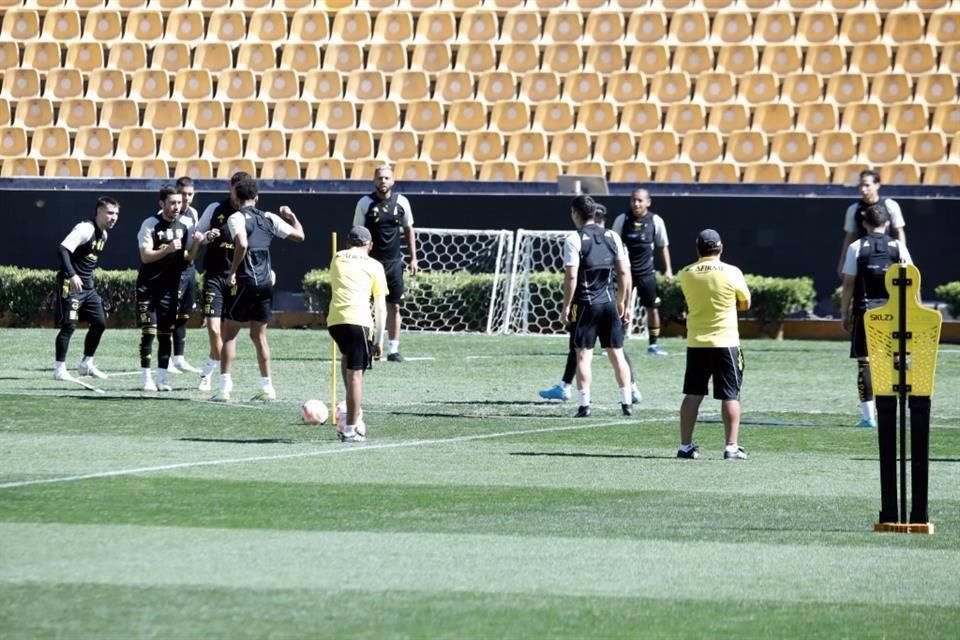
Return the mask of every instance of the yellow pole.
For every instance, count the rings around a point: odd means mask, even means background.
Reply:
[[[330,412],[336,427],[337,396],[337,370],[338,366],[337,359],[337,346],[334,340],[330,338],[331,366],[331,405]],[[337,251],[337,233],[333,232],[331,236],[331,262]]]

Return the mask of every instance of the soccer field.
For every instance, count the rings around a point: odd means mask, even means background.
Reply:
[[[343,446],[329,424],[315,429],[299,424],[299,403],[306,398],[330,399],[329,338],[325,331],[271,330],[277,402],[216,404],[196,389],[194,375],[174,376],[172,394],[143,394],[138,389],[136,330],[107,330],[96,362],[108,374],[102,396],[52,378],[54,330],[0,329],[0,638],[805,638],[960,638],[960,347],[941,346],[931,431],[930,516],[937,529],[934,536],[873,533],[880,501],[876,430],[857,429],[855,367],[841,342],[746,341],[742,441],[752,460],[723,461],[719,402],[707,399],[696,435],[702,459],[676,460],[684,349],[681,339],[662,340],[671,357],[647,358],[644,340],[628,342],[644,398],[633,417],[620,417],[613,375],[605,356],[594,359],[593,418],[571,419],[576,404],[541,401],[536,391],[556,383],[562,371],[567,339],[405,334],[401,343],[407,363],[377,363],[366,379],[368,443]],[[252,397],[258,377],[252,344],[241,339],[234,397]],[[197,365],[204,358],[206,333],[194,329],[188,337],[188,358]],[[82,330],[75,335],[68,364],[74,368],[82,350]]]

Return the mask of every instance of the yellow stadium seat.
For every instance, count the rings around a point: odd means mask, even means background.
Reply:
[[[771,137],[771,145],[769,158],[771,162],[780,163],[787,166],[794,164],[807,162],[813,157],[814,143],[811,134],[801,131],[781,130]]]
[[[779,100],[780,84],[777,76],[769,72],[750,72],[740,76],[738,90],[738,96],[739,100],[753,105],[771,103]]]
[[[864,3],[864,0],[823,0],[823,5],[828,5],[835,10],[841,15],[852,10],[856,10],[861,9]]]
[[[259,99],[270,102],[300,98],[300,86],[296,72],[290,69],[269,69],[264,72],[260,82]]]
[[[151,63],[151,68],[161,69],[169,73],[174,73],[181,69],[191,67],[191,51],[187,44],[182,42],[159,42],[154,48]]]
[[[924,74],[916,77],[915,98],[918,102],[923,102],[929,105],[934,105],[957,101],[957,76],[950,73],[939,72]]]
[[[720,42],[734,44],[748,43],[752,37],[753,27],[753,19],[750,11],[735,10],[717,12],[712,24],[712,40]]]
[[[213,177],[213,171],[209,160],[197,158],[181,160],[176,163],[174,170],[174,175],[179,176],[188,176],[195,179],[208,179]]]
[[[54,114],[53,103],[49,99],[43,98],[30,98],[32,99],[22,100],[17,103],[14,115],[13,124],[29,130],[43,127],[52,126],[54,123]]]
[[[370,70],[379,71],[390,74],[406,70],[407,66],[406,51],[403,44],[396,42],[376,42],[371,45],[367,57],[366,69]]]
[[[871,42],[878,42],[882,34],[880,13],[872,10],[852,10],[844,11],[840,25],[839,40],[841,44],[848,45]]]
[[[204,17],[201,11],[189,9],[178,9],[171,11],[167,19],[164,39],[170,41],[177,41],[189,43],[198,43],[204,39],[206,30]]]
[[[27,155],[28,151],[28,146],[26,132],[24,128],[16,126],[5,126],[0,128],[0,157],[5,158],[19,158]]]
[[[328,100],[316,103],[315,107],[316,113],[316,127],[322,131],[345,131],[355,129],[357,125],[355,106],[350,100]]]
[[[164,37],[164,16],[162,12],[155,9],[139,8],[131,11],[126,18],[126,28],[123,38],[130,41],[137,42],[153,46]]]
[[[960,161],[960,135],[954,135],[951,139],[948,160],[953,161]]]
[[[473,163],[455,159],[440,161],[436,166],[436,179],[444,181],[472,181],[476,179],[477,173],[476,169]]]
[[[214,74],[218,74],[234,68],[233,55],[233,50],[229,44],[224,42],[212,42],[211,41],[198,43],[194,49],[194,54],[192,67],[195,69],[204,70]],[[174,72],[180,71],[183,68],[178,68]]]
[[[321,101],[330,100],[338,100],[343,98],[343,79],[340,73],[334,70],[315,70],[308,72],[305,76],[302,97],[305,100]]]
[[[346,174],[344,165],[342,160],[334,158],[319,158],[305,162],[304,177],[309,180],[344,180]]]
[[[515,42],[536,42],[540,40],[542,26],[540,14],[535,10],[518,9],[509,12],[504,16],[500,38],[500,43]]]
[[[796,125],[798,130],[805,131],[815,134],[825,131],[836,130],[839,126],[840,120],[837,105],[830,103],[823,102],[819,103],[808,103],[797,107],[797,120]]]
[[[159,146],[157,155],[159,159],[173,161],[198,157],[200,153],[200,140],[196,129],[189,126],[185,128],[172,128],[164,130],[161,134]]]
[[[205,15],[210,15],[213,11],[228,9],[231,3],[231,0],[191,0],[191,6],[195,6],[199,9],[203,11]]]
[[[949,135],[960,133],[960,104],[956,103],[939,103],[934,109],[933,113],[931,130]]]
[[[481,163],[479,167],[479,181],[486,181],[514,182],[519,180],[520,175],[520,171],[517,163],[511,160],[501,160]]]
[[[330,33],[329,17],[326,11],[311,8],[297,9],[291,20],[289,34],[291,43],[312,43],[316,44],[325,42],[329,39]]]
[[[496,11],[484,9],[471,9],[464,12],[461,17],[456,41],[463,43],[472,42],[494,42],[498,39],[499,21]]]
[[[923,174],[922,184],[926,185],[949,186],[953,186],[960,183],[960,165],[953,163],[944,163],[925,166]]]
[[[461,15],[467,11],[479,9],[484,4],[483,0],[441,0],[441,7],[453,11],[458,15]]]
[[[226,158],[217,162],[216,169],[216,178],[223,180],[227,180],[238,172],[244,172],[252,175],[256,175],[256,168],[252,161],[245,158],[237,157]]]
[[[635,161],[626,161],[613,164],[610,168],[610,182],[617,183],[637,183],[649,181],[651,177],[649,167],[646,163]]]
[[[558,163],[552,161],[529,162],[522,168],[522,181],[527,182],[548,182],[555,183],[561,173],[561,169]]]
[[[607,76],[605,99],[619,105],[629,105],[646,99],[646,84],[642,74],[634,71],[614,72]]]
[[[166,99],[162,100],[154,100],[147,102],[144,112],[143,121],[143,126],[153,128],[154,130],[161,131],[169,127],[180,127],[183,120],[183,110],[179,101]]]
[[[869,102],[858,102],[848,104],[843,108],[841,120],[841,129],[852,131],[857,134],[863,134],[881,130],[883,123],[883,113],[881,108],[878,104]]]
[[[671,54],[669,49],[665,44],[657,43],[646,43],[636,45],[631,47],[629,66],[629,71],[636,71],[651,75],[670,70],[670,62]]]
[[[705,104],[727,103],[733,100],[736,94],[736,81],[732,74],[724,72],[705,72],[697,75],[694,93],[694,99]]]
[[[800,14],[796,30],[796,39],[801,45],[821,44],[838,41],[839,23],[838,16],[830,9],[807,9]]]
[[[55,68],[60,67],[61,49],[59,43],[50,41],[29,41],[24,44],[22,67],[34,69],[44,75],[49,70]],[[16,52],[16,44],[12,43],[7,43],[14,47],[13,51]]]
[[[526,100],[534,104],[540,102],[556,100],[560,95],[560,82],[558,74],[551,72],[536,72],[527,74],[522,78],[520,86],[520,99]]]
[[[389,161],[391,164],[401,160],[413,160],[417,158],[418,154],[418,137],[415,132],[408,130],[391,130],[383,133],[380,138],[378,146],[377,157]]]
[[[607,165],[623,162],[632,161],[636,156],[636,142],[631,134],[620,131],[610,131],[598,135],[592,158],[595,162],[601,162]]]
[[[711,162],[700,165],[698,168],[697,181],[701,183],[726,184],[739,183],[741,178],[739,169],[736,164],[724,162]]]
[[[787,180],[789,184],[826,184],[830,183],[830,173],[829,168],[820,163],[805,163],[801,164],[795,164],[790,166]]]
[[[855,44],[851,50],[849,71],[856,72],[869,76],[890,72],[894,59],[889,46],[880,42],[870,42]]]
[[[914,0],[914,3],[918,9],[926,13],[930,13],[936,10],[950,7],[955,4],[955,0]]]
[[[616,43],[600,43],[591,45],[587,49],[584,70],[601,73],[605,77],[612,73],[626,68],[627,64],[626,51],[622,44]]]
[[[913,94],[913,85],[911,77],[904,73],[886,73],[888,74],[877,75],[872,78],[870,90],[870,99],[883,104],[896,104],[912,100]]]
[[[842,73],[847,70],[846,48],[833,41],[824,43],[812,44],[807,47],[804,69],[809,72],[820,74],[826,76]]]
[[[207,131],[204,137],[201,157],[214,161],[220,161],[243,156],[243,146],[241,133],[235,129],[227,128],[218,128]]]
[[[709,37],[709,17],[707,13],[699,9],[683,9],[673,12],[671,17],[668,37],[668,41],[675,44],[686,43],[699,43],[707,41]]]
[[[249,15],[249,24],[247,30],[247,41],[255,41],[268,42],[278,44],[284,43],[288,37],[286,16],[282,11],[272,10],[258,10]]]
[[[83,177],[83,172],[80,159],[73,157],[57,157],[48,159],[45,163],[43,174],[46,177],[75,178]]]
[[[537,104],[534,112],[533,127],[524,126],[524,120],[527,116],[525,109],[526,102],[522,101],[509,103],[512,111],[516,111],[518,115],[511,120],[498,114],[495,106],[492,118],[496,118],[512,125],[510,129],[505,126],[497,128],[507,133],[522,132],[528,129],[545,132],[549,134],[573,130],[575,122],[574,108],[571,102],[559,100]],[[507,110],[504,115],[508,117],[511,111]]]
[[[118,136],[115,157],[124,160],[130,160],[152,158],[156,157],[157,150],[156,141],[156,134],[153,129],[142,127],[126,127],[121,129]]]
[[[502,46],[502,50],[497,67],[497,71],[508,71],[519,75],[537,70],[540,64],[540,55],[538,45],[531,43],[509,43]]]
[[[413,16],[410,12],[400,9],[385,9],[376,14],[372,35],[372,42],[407,42],[412,40],[414,35]]]
[[[119,11],[111,9],[92,9],[87,14],[84,24],[83,39],[88,41],[107,42],[115,40],[119,40],[122,36],[122,17]]]
[[[426,10],[434,9],[440,6],[440,0],[398,0],[398,5],[400,8],[409,10],[417,14],[421,13]]]
[[[124,75],[128,78],[136,71],[147,68],[147,48],[143,42],[118,42],[112,44],[109,49],[109,56],[107,66],[112,69],[117,69],[124,72]]]
[[[775,162],[765,162],[745,165],[743,169],[742,179],[743,183],[756,184],[764,183],[769,184],[777,184],[784,183],[786,179],[786,173],[783,165]]]
[[[64,99],[83,97],[83,78],[79,70],[63,68],[49,70],[43,96],[51,99],[56,106]],[[98,86],[99,78],[105,76],[113,78],[112,88],[117,89],[121,95],[125,95],[125,83],[122,82],[123,74],[116,70],[99,69],[92,72],[90,76],[90,85],[92,89]],[[10,98],[26,98],[35,97],[28,83],[25,90],[20,95],[12,94]],[[20,78],[16,80],[18,89],[21,85],[21,80],[29,78],[25,72]],[[98,99],[95,91],[88,91],[87,97]],[[5,75],[5,81],[14,74],[14,70],[10,70]],[[35,74],[36,70],[29,70]],[[119,76],[120,80],[115,80]]]
[[[135,100],[124,98],[117,98],[104,101],[101,110],[99,120],[99,126],[117,132],[126,127],[133,127],[140,126],[140,117],[138,105]],[[180,126],[179,119],[174,126]],[[86,126],[92,126],[97,123],[92,123]],[[148,123],[143,126],[150,126]]]
[[[237,100],[252,99],[256,97],[256,82],[255,75],[252,71],[245,69],[229,69],[218,75],[216,98],[225,102]],[[200,70],[191,70],[187,72],[181,71],[176,74],[173,97],[181,100],[204,99],[209,98],[212,93],[209,87],[210,76]],[[181,86],[181,92],[176,88]],[[196,74],[193,78],[190,74]]]
[[[576,72],[565,76],[563,80],[562,99],[578,104],[599,100],[603,98],[604,91],[603,80],[600,74],[596,72]]]
[[[679,155],[679,146],[676,134],[669,131],[650,131],[642,134],[639,138],[637,159],[646,162],[653,164],[672,161]]]
[[[944,45],[960,43],[960,10],[952,9],[950,10],[940,10],[932,12],[929,17],[926,28],[926,36],[929,41],[937,45]]]
[[[2,77],[4,70],[11,69],[17,69],[20,65],[20,50],[17,43],[10,41],[0,41],[0,79]]]
[[[854,134],[849,131],[836,130],[821,132],[817,138],[815,148],[816,159],[831,165],[836,165],[853,162],[857,152]]]
[[[506,150],[506,159],[523,164],[530,162],[539,162],[547,159],[548,147],[547,135],[541,132],[527,131],[522,131],[510,135]]]
[[[708,128],[719,131],[724,134],[728,134],[737,131],[748,129],[750,121],[750,112],[745,104],[738,102],[724,104],[714,105],[710,107],[707,118],[707,124]]]
[[[369,159],[373,159],[374,148],[373,137],[369,131],[351,130],[338,133],[334,141],[333,156],[343,159],[345,164],[349,167],[356,161]]]
[[[717,71],[727,72],[739,76],[756,71],[759,66],[759,57],[757,47],[752,44],[731,44],[721,46],[717,52],[717,60],[716,65]]]
[[[231,7],[232,9],[242,11],[247,16],[255,15],[259,12],[270,10],[273,4],[273,0],[233,0]]]
[[[582,104],[577,111],[576,129],[587,133],[593,138],[602,133],[616,131],[618,123],[618,111],[614,104],[602,100],[598,100]]]
[[[668,106],[666,111],[664,129],[670,131],[683,135],[689,132],[701,130],[706,127],[706,111],[703,103],[675,103]]]
[[[960,43],[951,43],[943,46],[938,69],[941,72],[948,72],[956,74],[960,74]]]
[[[788,104],[780,102],[772,102],[757,106],[754,112],[753,127],[769,135],[780,132],[794,129],[794,110],[792,106]]]
[[[582,62],[583,54],[580,45],[576,43],[554,43],[546,45],[543,49],[543,57],[542,70],[546,72],[553,72],[561,75],[569,73],[578,72],[582,67]]]
[[[358,43],[370,40],[372,34],[370,13],[364,10],[350,9],[336,11],[333,20],[330,38],[332,42],[351,42]]]
[[[396,162],[394,166],[395,174],[399,180],[414,181],[429,181],[433,180],[433,174],[429,163],[425,161],[414,159],[401,159]]]
[[[664,41],[667,35],[667,26],[668,22],[667,13],[662,11],[651,10],[647,11],[631,11],[625,34],[625,44],[632,45],[646,43],[658,43]]]
[[[286,157],[286,142],[282,132],[267,128],[259,128],[249,132],[246,146],[245,157],[251,159],[258,164],[269,159],[282,159]]]
[[[494,131],[474,131],[465,135],[464,142],[463,159],[477,163],[502,159],[504,155],[504,140],[501,133]]]
[[[271,127],[286,132],[308,129],[313,126],[313,110],[309,101],[297,99],[279,100],[275,105],[271,119]]]
[[[437,75],[434,92],[434,98],[444,103],[449,103],[461,100],[473,100],[475,96],[474,91],[474,78],[470,72],[450,70],[441,73]]]
[[[57,125],[73,130],[86,126],[95,126],[97,118],[97,112],[95,103],[92,100],[83,98],[75,98],[62,101],[57,118]],[[0,105],[0,124],[7,124],[3,121],[2,108]]]
[[[512,100],[516,98],[517,93],[516,78],[512,73],[503,71],[489,71],[480,75],[478,80],[477,99],[491,104],[505,100]]]
[[[590,139],[586,133],[578,131],[568,131],[553,134],[550,139],[548,160],[558,161],[561,165],[565,165],[575,162],[589,161],[591,157],[591,148]],[[510,152],[508,147],[508,157]]]
[[[415,41],[424,42],[450,42],[455,40],[457,35],[456,16],[453,12],[445,9],[425,11],[418,17]]]
[[[37,10],[17,8],[4,10],[2,26],[0,30],[0,35],[4,36],[3,40],[10,40],[23,42],[33,40],[40,36],[40,16]]]
[[[687,74],[680,72],[661,72],[650,79],[649,100],[665,104],[688,101],[691,93],[690,79]]]
[[[690,183],[695,181],[696,173],[692,163],[684,161],[674,161],[657,164],[654,171],[654,181],[658,182],[675,183]]]
[[[662,114],[660,105],[643,102],[632,102],[624,105],[621,113],[620,130],[636,134],[640,134],[645,132],[658,130],[661,125]]]
[[[803,55],[799,47],[794,44],[782,44],[765,45],[760,61],[760,70],[782,77],[802,70]]]
[[[430,99],[430,82],[426,73],[422,71],[412,71],[408,70],[397,72],[392,75],[388,97],[403,104],[414,101]]]
[[[403,128],[419,133],[430,131],[437,131],[444,128],[444,110],[441,104],[437,101],[429,99],[423,99],[405,103],[407,104],[404,119]]]
[[[321,65],[321,58],[319,46],[314,42],[289,42],[282,49],[281,58],[279,68],[286,70],[292,70],[302,77],[314,69],[319,69]]]
[[[676,47],[671,68],[674,71],[686,72],[692,76],[696,76],[701,73],[712,72],[714,67],[714,55],[713,50],[710,46],[699,44],[684,44]]]
[[[115,158],[92,158],[87,168],[87,176],[91,178],[121,178],[127,176],[127,168],[126,164],[123,160]],[[179,173],[176,175],[185,175]]]
[[[580,12],[561,9],[549,11],[543,26],[542,41],[547,44],[556,43],[578,43],[582,40],[584,24],[583,18]]]
[[[219,9],[212,12],[207,23],[207,38],[216,41],[238,44],[246,38],[247,27],[246,18],[242,12],[225,9]]]
[[[697,165],[719,161],[723,154],[723,143],[719,132],[708,130],[688,131],[683,137],[680,153],[682,159],[690,161]]]
[[[624,18],[624,13],[618,10],[611,10],[603,8],[588,11],[584,31],[584,44],[591,45],[599,43],[606,44],[618,44],[624,37],[626,24]]]
[[[795,105],[801,105],[813,102],[821,102],[823,98],[823,81],[819,74],[807,72],[790,73],[784,77],[781,86],[781,99],[788,101]]]
[[[425,133],[422,137],[422,145],[420,159],[428,162],[439,167],[441,165],[448,162],[459,162],[461,154],[461,139],[458,132],[446,130]],[[502,145],[502,138],[500,144]]]
[[[271,158],[264,160],[260,174],[260,179],[289,180],[297,180],[301,178],[301,169],[299,163],[294,160],[286,158]]]
[[[768,153],[768,144],[766,136],[762,132],[753,130],[743,130],[730,133],[727,138],[727,146],[725,156],[726,161],[741,164],[747,164],[766,161]]]
[[[891,11],[884,20],[883,35],[884,40],[896,44],[919,42],[925,39],[925,22],[922,12],[911,9]]]
[[[788,9],[768,9],[757,14],[754,26],[754,40],[759,44],[783,44],[793,39],[797,25],[793,12]]]
[[[508,134],[516,131],[527,130],[530,126],[530,111],[526,102],[512,100],[496,102],[491,108],[489,127],[491,130]],[[482,102],[470,100],[456,101],[450,106],[448,116],[448,126],[461,133],[467,133],[487,129],[487,112]]]
[[[940,163],[946,160],[947,152],[946,138],[940,133],[925,131],[915,131],[907,136],[904,147],[903,161],[923,165]]]
[[[105,61],[104,46],[100,43],[79,41],[67,43],[65,67],[70,68],[74,68],[79,70],[83,73],[88,73],[93,70],[104,66]]]
[[[345,98],[358,104],[372,100],[380,100],[386,98],[386,81],[383,73],[376,71],[353,71],[348,77],[345,92]]]
[[[417,44],[414,46],[409,69],[422,71],[426,72],[431,78],[435,78],[440,74],[447,71],[452,68],[452,56],[450,44],[445,43],[436,43],[432,44]]]
[[[896,162],[886,164],[880,167],[880,181],[884,184],[913,185],[917,185],[921,184],[921,170],[919,165],[909,162]]]
[[[907,135],[917,132],[926,130],[929,117],[929,112],[926,105],[915,103],[892,104],[887,111],[886,124],[886,129],[891,130],[901,136]]]
[[[268,70],[275,69],[277,65],[276,50],[272,44],[263,42],[242,42],[238,48],[235,68],[240,69],[247,69],[253,71],[255,75],[259,77],[262,73]]]
[[[361,103],[360,127],[371,132],[378,138],[380,133],[400,128],[400,112],[398,103],[391,100],[370,100]]]
[[[604,164],[590,160],[584,160],[582,161],[576,161],[565,164],[562,168],[563,174],[569,176],[583,176],[605,178],[607,172]]]
[[[908,73],[912,75],[922,74],[936,70],[937,62],[937,53],[930,42],[915,42],[901,45],[896,48],[896,55],[894,63],[894,70]]]
[[[356,0],[356,8],[373,12],[381,10],[394,8],[398,5],[398,0]],[[350,6],[355,4],[351,0],[318,0],[318,4],[321,6],[339,10],[345,6]]]
[[[496,69],[496,53],[493,44],[488,42],[483,42],[479,43],[466,43],[459,46],[456,57],[455,70],[462,70],[477,74],[481,74]],[[511,73],[507,71],[500,71],[497,73]]]
[[[311,163],[329,158],[330,147],[327,133],[323,131],[309,130],[298,130],[291,133],[288,156],[292,159],[302,163]],[[342,159],[337,158],[337,162],[342,163]],[[307,173],[309,174],[309,165]]]
[[[229,118],[227,124],[228,127],[235,128],[242,131],[250,131],[267,128],[269,125],[268,114],[268,107],[267,103],[261,100],[243,100],[230,103]]]
[[[861,162],[847,162],[839,164],[833,168],[832,175],[832,183],[853,186],[857,184],[859,179],[859,174],[864,170],[871,166]]]

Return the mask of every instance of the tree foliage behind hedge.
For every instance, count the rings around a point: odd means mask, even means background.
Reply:
[[[946,303],[950,314],[954,318],[960,318],[960,281],[954,281],[939,286],[935,288],[934,292],[938,299]]]

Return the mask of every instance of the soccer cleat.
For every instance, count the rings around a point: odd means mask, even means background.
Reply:
[[[579,406],[577,411],[573,417],[577,418],[581,418],[590,417],[591,412],[589,405],[585,406]]]
[[[158,387],[152,378],[151,378],[144,381],[142,387],[142,391],[149,392],[154,392],[158,391]]]
[[[638,388],[637,389],[635,385],[631,390],[631,404],[638,404],[642,402],[642,395]]]
[[[747,453],[743,448],[738,446],[736,451],[724,450],[724,460],[746,460],[750,458]]]
[[[862,418],[856,425],[856,427],[869,428],[877,428],[877,421],[874,419],[866,418]]]
[[[539,396],[544,399],[554,399],[564,401],[571,399],[572,393],[570,387],[564,387],[560,384],[553,385],[555,386],[539,391]]]
[[[697,445],[693,444],[692,448],[686,450],[682,447],[678,449],[676,457],[682,459],[697,459],[699,456],[699,449]]]
[[[365,436],[356,431],[349,435],[348,435],[341,431],[338,431],[337,434],[339,440],[344,443],[352,443],[363,442],[366,440]]]
[[[649,346],[647,350],[648,355],[657,356],[669,356],[668,352],[664,351],[659,344],[655,344]]]
[[[631,404],[621,404],[621,408],[623,416],[631,416],[633,413],[633,409]]]
[[[201,376],[197,389],[201,391],[210,391],[212,388],[211,380],[212,374],[205,376]]]
[[[101,371],[91,362],[81,362],[78,367],[78,372],[80,376],[87,376],[99,379],[107,379],[108,376]]]
[[[387,361],[401,363],[405,360],[403,356],[398,352],[394,352],[387,355]]]
[[[172,391],[172,387],[164,381],[157,381],[155,385],[156,389],[154,390],[161,392],[168,392]]]
[[[200,369],[189,364],[187,361],[183,360],[184,361],[170,365],[170,370],[176,369],[179,373],[193,373],[198,374],[202,373],[201,369]]]
[[[214,394],[210,399],[210,401],[215,402],[226,402],[230,401],[231,395],[230,390],[226,390],[220,389],[214,393]]]
[[[177,368],[175,364],[171,361],[168,365],[166,370],[168,374],[175,375],[179,375],[183,372]]]
[[[253,401],[272,401],[277,399],[277,395],[274,387],[271,385],[261,389],[261,390],[250,399]]]
[[[77,380],[65,369],[63,370],[55,370],[53,376],[53,380],[73,382]]]

